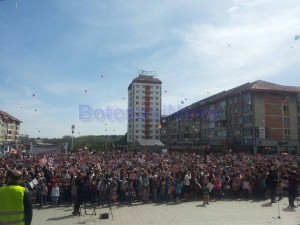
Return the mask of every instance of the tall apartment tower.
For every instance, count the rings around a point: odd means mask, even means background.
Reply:
[[[132,143],[139,140],[148,139],[153,139],[160,140],[160,132],[161,124],[160,126],[161,108],[161,89],[162,81],[155,77],[157,73],[154,71],[138,71],[138,75],[131,83],[128,88],[128,117],[127,140],[128,143]]]

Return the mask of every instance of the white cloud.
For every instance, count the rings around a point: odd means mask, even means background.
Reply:
[[[0,72],[3,76],[0,99],[0,107],[23,120],[24,132],[41,130],[43,134],[51,136],[69,134],[71,124],[75,124],[77,130],[84,134],[108,133],[105,129],[121,133],[126,133],[126,122],[111,122],[105,127],[101,121],[94,120],[84,124],[78,117],[79,104],[87,104],[94,108],[106,109],[107,107],[127,109],[127,87],[139,69],[156,70],[163,83],[163,89],[162,106],[183,107],[224,90],[259,79],[294,85],[298,82],[300,41],[295,42],[294,37],[300,33],[300,7],[297,0],[234,0],[222,1],[218,0],[206,1],[191,0],[141,1],[136,0],[124,1],[64,1],[51,5],[50,10],[57,9],[58,13],[55,17],[55,24],[38,13],[43,30],[30,30],[33,36],[28,36],[13,24],[0,23],[6,32],[2,34],[8,44],[1,47],[0,59]],[[35,47],[28,45],[33,37],[51,33],[52,28],[56,38],[44,36],[40,44],[33,42]],[[25,23],[40,23],[35,17],[28,15]],[[105,74],[105,78],[99,81],[98,76],[100,72]],[[47,14],[48,7],[44,7],[42,13]],[[32,93],[36,93],[36,98],[32,98]],[[36,107],[38,112],[31,113]],[[19,36],[26,36],[23,41]],[[6,13],[5,18],[11,14]]]

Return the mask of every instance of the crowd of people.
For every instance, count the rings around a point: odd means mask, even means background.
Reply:
[[[61,204],[74,204],[73,215],[80,215],[80,206],[86,203],[102,206],[109,204],[126,204],[130,205],[136,202],[148,203],[153,202],[203,201],[203,204],[209,204],[211,199],[220,200],[225,198],[238,199],[259,199],[264,200],[268,198],[273,203],[288,195],[290,207],[296,207],[294,203],[298,195],[298,189],[300,182],[300,155],[253,155],[241,153],[214,153],[210,152],[200,153],[180,153],[176,152],[160,153],[148,151],[112,151],[112,152],[61,154],[36,154],[24,153],[8,154],[0,158],[0,186],[6,186],[8,174],[17,170],[22,172],[23,186],[27,188],[31,194],[32,202],[40,207],[50,203],[54,208]]]

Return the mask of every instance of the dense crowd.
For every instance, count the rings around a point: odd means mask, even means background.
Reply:
[[[48,154],[36,154],[22,153],[7,154],[0,158],[0,186],[6,185],[8,173],[13,170],[22,170],[23,176],[23,185],[30,190],[33,202],[41,207],[45,204],[50,203],[55,207],[60,204],[74,204],[74,214],[78,213],[80,205],[87,203],[102,205],[119,203],[129,205],[135,202],[172,202],[202,200],[204,204],[209,204],[209,198],[220,200],[225,198],[244,199],[263,199],[270,198],[274,203],[277,196],[280,200],[285,194],[289,196],[290,206],[294,208],[294,201],[297,195],[300,181],[299,170],[300,159],[299,155],[254,155],[239,153],[213,153],[207,152],[199,154],[193,153],[160,153],[148,151],[131,152],[127,151],[114,151],[102,153]]]

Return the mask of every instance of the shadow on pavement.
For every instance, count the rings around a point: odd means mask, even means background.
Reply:
[[[49,218],[45,221],[56,221],[65,219],[73,217],[73,215],[67,215],[65,216],[59,217]]]
[[[272,203],[270,202],[266,203],[265,203],[260,206],[262,207],[272,207]]]
[[[282,209],[283,211],[288,212],[295,212],[296,211],[295,208],[294,208],[287,206],[286,208]]]

